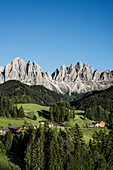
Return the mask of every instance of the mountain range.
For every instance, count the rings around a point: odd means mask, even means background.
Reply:
[[[71,94],[72,93],[84,93],[96,90],[103,90],[113,86],[113,71],[107,70],[103,72],[101,72],[97,70],[94,71],[92,67],[87,64],[83,64],[79,62],[75,65],[72,63],[70,67],[67,67],[64,65],[61,66],[60,70],[56,69],[51,76],[48,70],[48,72],[43,71],[43,69],[35,62],[31,63],[29,60],[27,64],[19,57],[15,59],[9,64],[4,67],[0,66],[0,84],[10,80],[18,80],[23,83],[29,85],[42,85],[48,89],[62,94],[67,93]]]

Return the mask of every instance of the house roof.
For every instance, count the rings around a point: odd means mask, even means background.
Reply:
[[[12,126],[7,128],[11,129],[9,130],[17,130],[21,128],[20,126]]]
[[[5,131],[10,129],[8,127],[4,127],[3,129],[2,127],[2,131]]]
[[[97,121],[96,124],[105,123],[107,122],[101,121]]]
[[[3,131],[16,130],[20,129],[22,127],[18,126],[13,126],[9,127],[6,127],[2,128],[2,132]]]

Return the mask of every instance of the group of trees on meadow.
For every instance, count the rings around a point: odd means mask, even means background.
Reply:
[[[50,107],[50,120],[53,121],[60,123],[64,122],[65,121],[69,121],[71,117],[72,118],[74,119],[75,117],[75,107],[73,106],[72,108],[69,103],[70,102],[61,101],[59,102],[58,102],[54,104],[53,103]]]
[[[93,135],[91,140],[90,140],[88,145],[86,145],[83,139],[83,136],[79,127],[77,124],[72,128],[66,128],[62,130],[58,130],[57,128],[49,128],[49,126],[47,122],[46,122],[43,128],[41,125],[38,129],[35,129],[31,127],[26,129],[25,133],[24,131],[24,135],[14,136],[12,139],[11,134],[7,136],[0,137],[0,148],[2,145],[2,148],[6,149],[7,153],[10,157],[12,161],[17,163],[20,167],[22,169],[28,170],[29,169],[38,170],[38,169],[42,170],[46,169],[47,170],[76,170],[74,169],[81,170],[95,170],[104,169],[109,170],[113,169],[113,130],[106,134],[106,131],[95,132]],[[9,137],[9,141],[8,143],[8,139]]]
[[[18,110],[17,106],[14,106],[14,104],[13,99],[9,99],[9,98],[1,94],[0,97],[0,116],[3,117],[7,117],[7,118],[11,117],[15,118],[19,117],[20,118],[24,118],[25,116],[25,114],[22,105]]]

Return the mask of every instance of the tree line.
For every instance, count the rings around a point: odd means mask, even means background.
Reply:
[[[12,139],[11,134],[4,137],[0,137],[1,141],[0,148],[1,146],[6,149],[7,153],[11,158],[12,161],[19,165],[22,170],[30,170],[28,169],[37,170],[37,169],[44,170],[77,170],[75,169],[82,170],[101,170],[99,169],[112,170],[113,168],[113,131],[110,131],[109,134],[105,131],[95,132],[93,135],[91,140],[90,140],[88,145],[86,145],[83,139],[83,136],[79,127],[78,124],[75,124],[75,127],[68,129],[70,128],[66,128],[63,130],[59,130],[56,128],[49,128],[49,126],[47,122],[46,122],[43,128],[41,125],[37,130],[36,128],[36,130],[31,127],[26,130],[24,134],[25,135],[14,136]]]
[[[72,108],[69,103],[70,102],[61,101],[56,103],[55,103],[50,106],[50,120],[53,121],[60,123],[61,123],[65,121],[69,121],[71,117],[72,118],[74,119],[75,117],[75,107],[73,106]]]
[[[111,120],[113,116],[111,113],[110,115],[110,112],[104,109],[100,106],[96,106],[94,107],[93,107],[86,109],[85,114],[86,117],[92,120],[103,120],[109,123]]]
[[[72,102],[72,105],[75,105],[77,109],[85,110],[86,109],[92,107],[99,106],[99,105],[106,110],[110,112],[113,112],[113,87],[110,87],[110,88],[103,91],[94,92],[97,94],[92,94],[92,95],[78,101],[79,102],[74,101],[76,102]]]
[[[21,99],[20,97],[19,99],[18,96],[14,96],[13,99],[13,100],[15,104],[24,103],[31,103],[31,97],[28,95],[24,95],[26,94],[22,95]]]
[[[25,116],[25,114],[22,105],[18,110],[17,106],[14,106],[14,99],[10,99],[2,94],[0,96],[0,115],[1,117],[5,117],[9,118],[10,117],[15,118],[19,117],[20,118],[24,118]]]

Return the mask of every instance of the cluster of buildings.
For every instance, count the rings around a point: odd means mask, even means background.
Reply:
[[[24,129],[26,129],[26,127],[22,128],[21,126],[8,126],[10,127],[5,127],[0,130],[0,135],[5,135],[10,132],[11,132],[11,133],[16,135],[24,132]],[[53,123],[46,120],[47,121],[39,121],[40,124],[44,125],[45,122],[48,122],[49,123],[49,127],[54,127]],[[39,128],[39,126],[34,126],[34,130],[35,129]]]
[[[11,132],[13,134],[17,135],[21,133],[25,133],[24,132],[26,128],[25,126],[24,128],[20,126],[8,126],[10,127],[5,127],[0,130],[0,135],[5,135],[9,132]],[[62,127],[62,126],[58,124],[56,125],[54,125],[51,121],[47,120],[43,121],[40,121],[38,122],[42,125],[44,125],[46,121],[47,123],[48,121],[49,127],[53,127],[58,126]],[[39,126],[33,126],[34,130],[35,129],[39,128]],[[64,127],[64,126],[63,125],[63,127]]]
[[[106,123],[107,122],[101,121],[96,121],[98,122],[94,122],[90,125],[85,125],[88,127],[105,127]]]
[[[22,127],[18,126],[8,126],[10,127],[5,127],[0,130],[0,135],[5,135],[9,132],[13,133],[14,134],[19,134],[25,131],[24,130]]]
[[[8,133],[9,132],[13,133],[14,134],[19,134],[24,132],[25,127],[23,128],[20,126],[8,126],[10,127],[5,127],[0,130],[0,135],[4,135]],[[90,125],[87,124],[86,126],[89,127],[105,127],[106,123],[107,122],[101,121],[96,121],[98,122],[94,122]],[[47,123],[48,121],[49,127],[60,126],[61,128],[61,125],[57,125],[59,124],[55,125],[51,122],[46,120],[44,121],[39,121],[40,124],[44,125],[46,121]],[[39,126],[34,126],[34,130],[35,129],[39,128]]]

